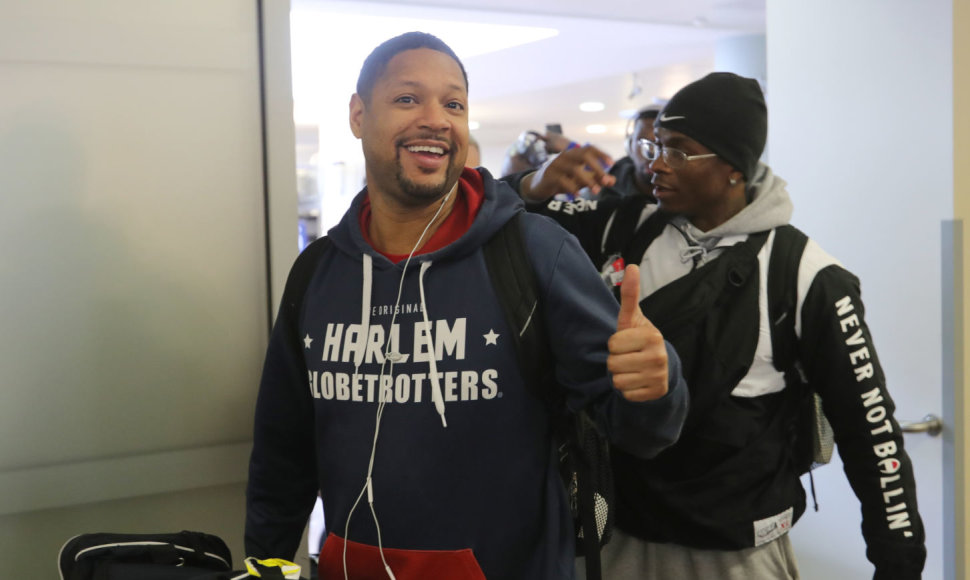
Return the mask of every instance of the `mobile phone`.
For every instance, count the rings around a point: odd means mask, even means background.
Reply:
[[[558,123],[553,124],[546,124],[546,132],[548,133],[563,134],[562,125]]]

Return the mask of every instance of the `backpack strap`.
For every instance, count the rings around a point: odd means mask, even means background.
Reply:
[[[650,200],[648,196],[642,195],[636,195],[625,197],[619,207],[613,212],[611,225],[606,237],[604,245],[604,253],[608,255],[616,253],[621,253],[624,248],[633,237],[643,210]]]
[[[282,319],[288,321],[293,331],[286,334],[283,339],[294,352],[302,352],[302,338],[297,335],[300,322],[305,295],[311,279],[316,271],[322,256],[332,244],[326,236],[314,241],[306,247],[297,257],[287,277],[277,316],[277,323]]]
[[[606,256],[618,254],[622,257],[626,265],[633,264],[639,265],[647,248],[654,239],[662,232],[668,221],[666,215],[659,210],[652,213],[641,225],[639,221],[644,209],[653,200],[648,196],[640,195],[626,197],[620,206],[614,211],[610,228],[606,235],[603,249]]]
[[[596,514],[597,508],[597,495],[596,490],[602,483],[601,479],[604,475],[608,477],[609,485],[612,486],[611,466],[600,463],[593,465],[591,461],[595,458],[608,457],[609,449],[602,449],[592,455],[584,454],[581,450],[588,450],[604,443],[602,436],[598,434],[595,424],[586,412],[576,414],[573,426],[576,443],[570,466],[576,477],[577,483],[577,498],[579,522],[583,532],[582,545],[577,547],[577,555],[584,556],[586,575],[586,580],[601,580],[601,546],[599,522]],[[604,520],[604,528],[611,526],[610,515],[605,515]],[[598,470],[606,470],[605,474]]]
[[[635,232],[632,237],[622,250],[622,256],[626,265],[634,264],[639,266],[648,247],[663,231],[668,223],[668,218],[666,214],[658,210],[651,214],[639,228]],[[636,218],[639,218],[641,212],[636,212]]]
[[[507,322],[514,333],[513,339],[520,368],[527,386],[551,405],[554,423],[563,407],[562,395],[555,387],[553,376],[553,361],[541,313],[538,286],[534,270],[526,253],[518,213],[503,226],[482,248],[490,278]],[[600,541],[596,522],[594,488],[590,466],[577,465],[579,518],[584,531],[582,546],[576,546],[585,555],[587,580],[601,580]],[[596,437],[593,433],[581,430],[595,428],[583,412],[574,417],[575,423],[560,428],[579,430],[574,434],[567,434],[566,437]]]
[[[811,494],[815,512],[819,510],[812,471],[821,436],[820,430],[830,430],[814,389],[809,385],[804,385],[804,380],[796,365],[798,358],[798,341],[795,331],[797,313],[797,278],[802,256],[808,240],[805,234],[791,225],[776,227],[772,251],[769,261],[769,271],[767,287],[773,363],[777,371],[784,373],[788,388],[799,387],[799,391],[795,397],[797,430],[794,434],[792,454],[799,474],[808,471]],[[831,440],[828,444],[831,453]]]
[[[771,255],[769,259],[767,288],[772,349],[773,363],[777,370],[787,374],[795,371],[795,363],[797,359],[797,338],[795,334],[797,295],[797,282],[798,270],[808,238],[803,232],[790,225],[784,225],[776,228]]]
[[[295,322],[302,311],[303,300],[311,279],[316,271],[320,259],[330,247],[331,243],[328,237],[324,236],[310,243],[298,256],[292,267],[285,286],[281,309],[285,309],[287,314],[294,316]]]
[[[535,274],[524,248],[519,217],[516,213],[482,248],[490,278],[506,320],[512,331],[519,364],[527,385],[544,399],[553,396],[546,374],[551,376],[551,357],[540,308]]]

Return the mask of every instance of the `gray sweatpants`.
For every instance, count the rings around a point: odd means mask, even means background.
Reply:
[[[614,529],[612,538],[601,552],[603,580],[798,580],[799,576],[792,546],[787,533],[773,541],[758,547],[735,551],[702,550],[670,544],[657,544],[644,541]],[[585,580],[585,561],[581,557],[577,561],[577,580]]]

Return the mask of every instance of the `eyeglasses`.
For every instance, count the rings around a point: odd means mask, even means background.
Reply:
[[[646,159],[652,162],[662,156],[665,163],[672,169],[678,169],[684,167],[689,162],[694,160],[708,158],[718,156],[714,153],[693,155],[688,155],[684,152],[677,149],[665,147],[662,145],[646,139],[639,139],[637,142],[640,154]]]

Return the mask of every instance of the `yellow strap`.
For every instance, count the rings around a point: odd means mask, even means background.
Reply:
[[[268,568],[280,568],[286,578],[296,580],[300,579],[301,567],[293,562],[277,558],[258,560],[252,557],[245,559],[246,569],[251,576],[258,577],[262,577],[256,565]]]

